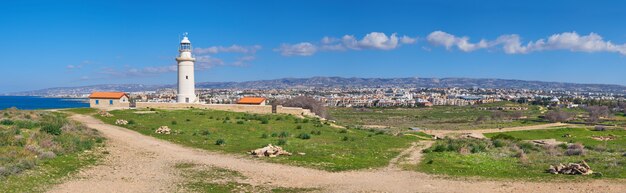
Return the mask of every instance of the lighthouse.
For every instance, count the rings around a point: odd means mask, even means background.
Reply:
[[[180,43],[179,50],[179,55],[176,59],[178,66],[178,86],[177,103],[193,103],[197,102],[195,92],[194,69],[194,64],[195,60],[191,53],[192,49],[191,44],[187,36],[189,34],[185,33],[183,38]]]

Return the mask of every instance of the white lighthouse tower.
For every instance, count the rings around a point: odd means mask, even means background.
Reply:
[[[194,64],[195,60],[191,53],[192,50],[191,43],[188,38],[186,32],[183,38],[180,43],[179,52],[179,56],[175,59],[178,63],[178,86],[177,103],[193,103],[197,102],[195,92],[194,69]]]

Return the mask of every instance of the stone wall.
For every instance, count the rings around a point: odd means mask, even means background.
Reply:
[[[207,109],[240,112],[254,113],[261,114],[272,114],[272,105],[251,105],[229,104],[210,104],[188,103],[190,104],[182,103],[165,103],[143,102],[136,102],[136,109],[148,108],[167,109],[179,109],[190,108]],[[314,117],[317,116],[309,110],[295,107],[284,107],[280,105],[276,107],[276,113],[287,114],[302,116],[310,116]]]

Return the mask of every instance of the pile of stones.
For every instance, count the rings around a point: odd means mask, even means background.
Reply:
[[[268,146],[254,150],[253,150],[249,153],[254,156],[261,157],[276,157],[280,155],[288,155],[288,156],[292,155],[292,154],[284,150],[283,149],[283,148],[278,146],[274,146],[271,144],[268,145]]]
[[[115,123],[117,125],[127,125],[128,123],[128,121],[121,119],[117,119]]]
[[[103,110],[104,111],[99,111],[98,114],[103,117],[113,117],[113,115],[108,112]]]
[[[171,133],[171,129],[167,126],[162,126],[158,128],[155,132],[155,133],[160,134],[169,134]]]
[[[561,164],[557,165],[551,165],[547,171],[548,173],[555,174],[577,175],[588,175],[593,173],[593,172],[588,164],[583,160],[582,163],[570,163],[566,165]]]

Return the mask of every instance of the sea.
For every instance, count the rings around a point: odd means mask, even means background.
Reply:
[[[0,109],[12,108],[13,107],[24,110],[49,109],[75,108],[85,107],[89,107],[88,99],[84,98],[50,98],[46,97],[26,96],[0,96]]]

